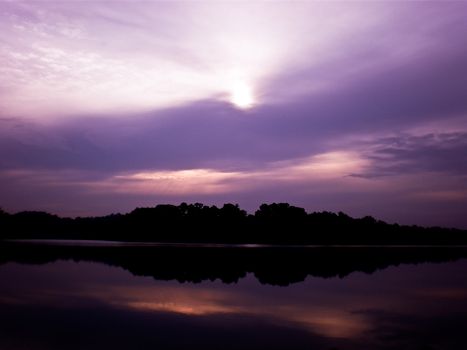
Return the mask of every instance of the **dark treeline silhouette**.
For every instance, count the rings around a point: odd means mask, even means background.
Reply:
[[[10,214],[0,210],[0,239],[71,239],[161,242],[222,243],[300,244],[367,244],[371,245],[402,244],[442,245],[467,244],[467,231],[463,230],[434,227],[429,228],[385,223],[372,217],[353,218],[343,213],[319,212],[307,213],[304,209],[284,203],[263,204],[253,215],[233,204],[225,204],[220,208],[199,203],[191,204],[183,203],[179,205],[159,205],[148,208],[137,208],[128,214],[113,214],[101,217],[62,218],[48,213],[30,211]]]
[[[409,247],[317,247],[310,248],[262,247],[253,248],[225,246],[220,247],[192,246],[134,246],[130,245],[110,246],[81,246],[57,244],[42,244],[23,242],[6,241],[0,243],[0,264],[11,262],[34,264],[43,264],[63,260],[96,262],[122,268],[137,276],[150,276],[157,280],[173,280],[196,283],[208,280],[220,280],[225,283],[235,283],[251,272],[260,283],[285,286],[289,284],[304,281],[307,276],[322,277],[344,277],[355,271],[370,273],[392,266],[403,264],[436,263],[454,261],[467,257],[467,247],[433,247],[429,248]]]

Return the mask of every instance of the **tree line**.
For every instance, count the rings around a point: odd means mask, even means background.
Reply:
[[[443,245],[458,244],[467,244],[467,231],[447,228],[411,226],[387,223],[369,216],[353,218],[344,213],[320,212],[307,213],[305,209],[285,203],[262,204],[254,214],[249,214],[236,204],[226,203],[222,207],[210,206],[199,203],[190,204],[182,203],[178,205],[161,204],[154,207],[138,208],[126,214],[114,214],[98,217],[63,218],[46,212],[26,211],[10,214],[0,209],[0,239],[65,239],[110,240],[160,242],[217,243],[299,244],[338,244],[347,245],[370,244],[374,245],[403,244]]]

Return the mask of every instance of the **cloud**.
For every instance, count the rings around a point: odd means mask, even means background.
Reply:
[[[401,135],[374,140],[372,144],[367,144],[370,148],[368,158],[371,162],[372,166],[366,173],[359,175],[370,177],[432,172],[437,173],[445,173],[463,177],[467,176],[467,132],[458,132],[454,133],[445,133],[418,135]]]
[[[251,209],[262,201],[287,201],[313,209],[346,210],[356,215],[369,214],[395,221],[426,222],[466,225],[459,208],[465,208],[465,193],[467,116],[467,62],[465,3],[374,3],[370,4],[294,3],[177,4],[79,3],[11,3],[1,3],[0,38],[0,191],[6,208],[41,208],[62,213],[100,213],[160,202],[197,201],[215,202],[236,201]],[[228,102],[232,87],[239,81],[254,92],[255,107],[241,111]],[[435,217],[443,211],[445,219]]]
[[[0,31],[0,55],[2,80],[0,88],[5,93],[0,107],[8,113],[37,119],[64,118],[72,114],[102,113],[110,116],[121,111],[134,113],[206,99],[225,100],[237,81],[246,81],[260,96],[263,103],[286,102],[315,93],[338,90],[343,83],[380,72],[381,67],[391,67],[396,71],[407,63],[423,60],[437,53],[449,56],[465,47],[462,40],[467,30],[462,14],[466,6],[462,3],[437,4],[397,3],[359,4],[309,3],[243,2],[207,4],[196,2],[183,5],[167,3],[93,3],[10,3],[2,3]]]

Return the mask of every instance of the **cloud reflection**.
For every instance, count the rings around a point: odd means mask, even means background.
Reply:
[[[166,312],[191,316],[207,316],[220,314],[245,315],[262,319],[268,319],[278,324],[289,324],[294,327],[300,327],[313,333],[327,337],[348,338],[357,338],[372,327],[370,320],[363,315],[349,312],[348,305],[337,305],[331,307],[317,303],[307,303],[303,300],[294,302],[282,298],[277,301],[263,300],[259,294],[245,294],[245,290],[236,291],[218,287],[212,284],[212,288],[204,286],[190,286],[187,291],[187,285],[162,285],[155,286],[138,286],[134,287],[114,286],[109,286],[103,290],[88,293],[84,292],[82,296],[93,298],[116,307],[148,312]],[[371,307],[369,303],[366,307]]]

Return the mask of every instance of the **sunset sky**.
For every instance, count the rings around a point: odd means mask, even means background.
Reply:
[[[129,211],[138,206],[151,206],[162,203],[199,202],[210,205],[234,202],[252,213],[262,202],[288,202],[311,211],[343,211],[353,216],[371,215],[389,222],[467,228],[467,1],[378,1],[308,2],[264,1],[260,2],[158,1],[133,2],[117,1],[6,1],[0,2],[0,207],[7,211],[42,210],[69,216],[99,215]]]

